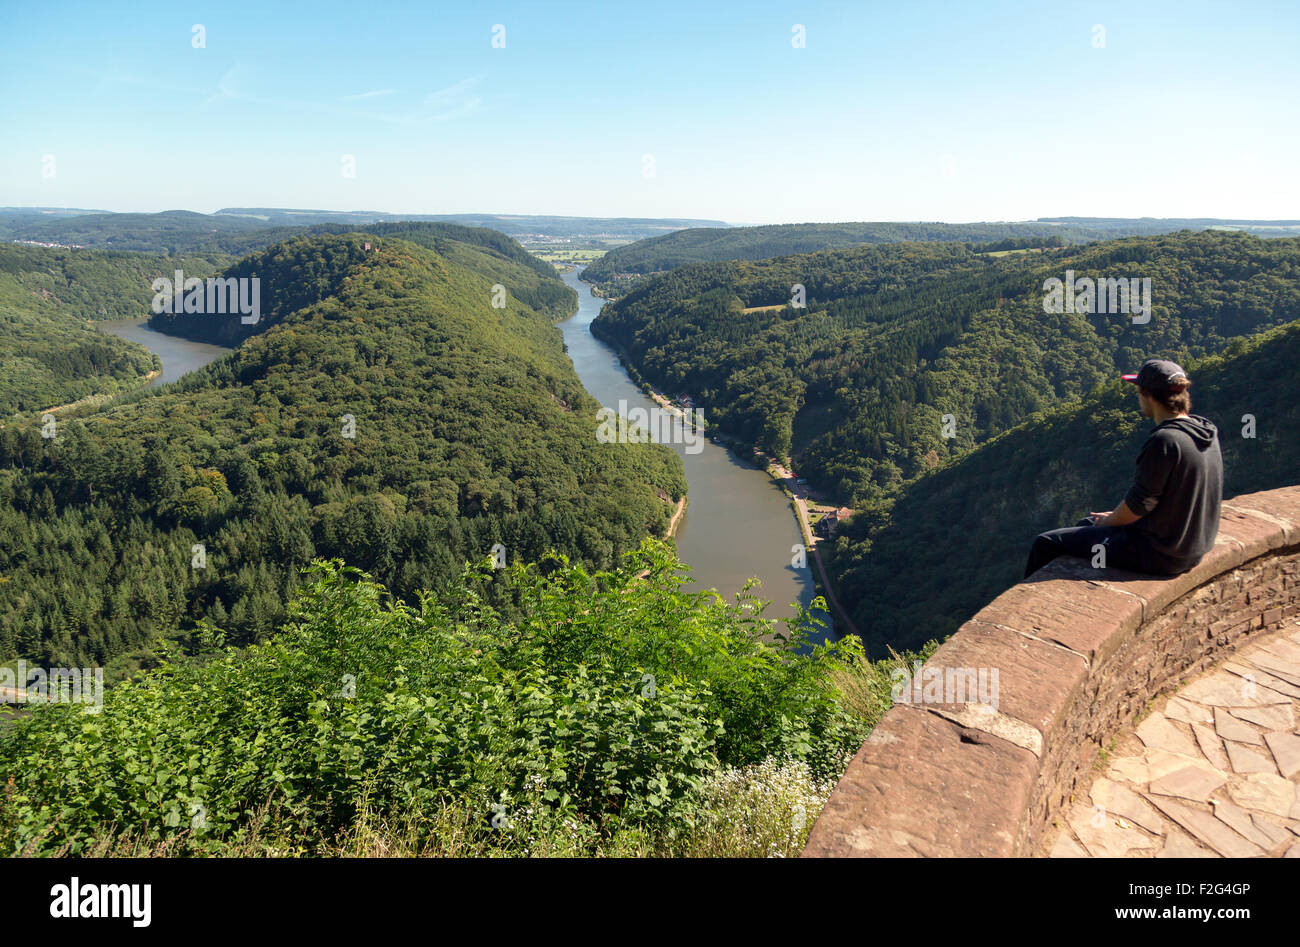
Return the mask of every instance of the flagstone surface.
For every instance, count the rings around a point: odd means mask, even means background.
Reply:
[[[1300,857],[1300,628],[1299,621],[1270,636],[1252,642],[1213,669],[1187,682],[1177,693],[1157,699],[1143,718],[1117,738],[1082,799],[1077,793],[1045,838],[1043,854],[1057,857]]]

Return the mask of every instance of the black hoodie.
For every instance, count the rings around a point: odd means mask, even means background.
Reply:
[[[1215,425],[1203,416],[1189,415],[1162,422],[1155,427],[1144,444],[1138,459],[1135,481],[1125,498],[1127,506],[1142,517],[1131,526],[1154,552],[1190,569],[1214,544],[1219,524],[1223,474],[1221,453]]]

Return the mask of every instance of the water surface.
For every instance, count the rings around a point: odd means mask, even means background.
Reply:
[[[767,473],[739,459],[725,448],[705,440],[699,453],[687,453],[683,444],[670,445],[682,458],[688,483],[688,505],[675,537],[680,557],[691,568],[696,588],[715,588],[730,602],[751,576],[760,579],[759,594],[773,602],[765,614],[769,618],[791,615],[790,601],[809,605],[816,592],[810,564],[798,569],[792,565],[793,547],[802,542],[789,500]],[[572,270],[563,275],[565,282],[579,293],[579,312],[560,324],[571,359],[586,390],[603,405],[615,409],[625,400],[628,409],[657,407],[631,380],[613,349],[590,334],[590,326],[605,301],[594,295]],[[829,615],[821,616],[830,629]]]
[[[147,320],[116,320],[97,323],[98,330],[144,345],[162,359],[162,373],[145,387],[167,384],[231,351],[228,347],[193,341],[153,330],[147,325]]]

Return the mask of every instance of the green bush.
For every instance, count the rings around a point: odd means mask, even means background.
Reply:
[[[814,779],[831,780],[866,732],[866,723],[847,709],[831,679],[861,658],[855,643],[809,647],[812,620],[802,613],[788,637],[778,636],[757,599],[728,604],[712,593],[683,594],[683,569],[665,545],[648,540],[614,571],[590,573],[560,557],[502,570],[467,568],[453,593],[425,594],[416,607],[394,602],[383,587],[337,561],[316,561],[293,604],[290,619],[271,642],[201,662],[173,663],[109,690],[97,713],[69,705],[41,706],[0,734],[0,840],[11,852],[84,854],[108,833],[152,843],[185,838],[184,851],[221,852],[238,843],[255,813],[274,806],[277,836],[294,838],[303,852],[325,852],[362,817],[390,819],[465,805],[506,849],[562,826],[592,843],[620,832],[643,831],[668,840],[694,826],[720,771],[767,762],[798,762]],[[519,604],[508,622],[486,601],[489,586]]]

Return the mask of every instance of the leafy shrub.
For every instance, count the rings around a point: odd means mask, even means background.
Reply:
[[[683,568],[663,544],[648,540],[614,571],[590,573],[560,557],[503,570],[467,568],[453,593],[424,594],[416,607],[393,601],[383,586],[337,561],[315,561],[293,603],[289,620],[271,642],[207,661],[174,663],[110,689],[98,713],[63,704],[40,707],[0,735],[0,842],[12,851],[86,853],[109,831],[152,845],[185,836],[185,851],[220,852],[240,843],[256,813],[274,807],[277,835],[296,839],[304,852],[325,851],[360,821],[466,807],[505,849],[565,827],[592,840],[640,830],[669,840],[692,830],[723,768],[798,762],[811,780],[831,780],[867,731],[863,720],[846,709],[829,676],[850,667],[861,649],[850,643],[808,647],[811,618],[800,614],[789,637],[776,636],[757,599],[728,604],[712,593],[684,594]],[[519,604],[509,622],[489,604],[488,587]]]

